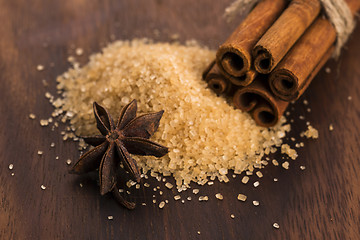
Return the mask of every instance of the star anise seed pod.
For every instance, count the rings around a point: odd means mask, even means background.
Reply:
[[[69,172],[71,173],[80,174],[89,172],[94,170],[99,169],[100,194],[103,195],[113,190],[114,197],[124,206],[131,209],[135,207],[135,204],[127,201],[120,196],[116,183],[116,175],[120,166],[121,161],[125,168],[137,182],[140,182],[140,171],[136,163],[130,154],[141,155],[149,155],[161,157],[168,153],[168,148],[149,140],[149,138],[158,130],[159,123],[164,111],[160,111],[156,113],[151,113],[136,117],[137,105],[136,99],[123,108],[115,126],[111,116],[105,108],[94,102],[93,107],[98,129],[102,135],[98,135],[90,137],[84,137],[85,142],[96,147],[82,155]]]

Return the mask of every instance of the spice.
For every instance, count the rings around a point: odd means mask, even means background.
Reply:
[[[246,72],[250,70],[252,63],[252,59],[251,52],[253,47],[260,38],[276,19],[279,16],[286,5],[286,1],[282,0],[263,0],[256,5],[256,6],[230,36],[225,43],[220,46],[217,52],[217,62],[223,72],[225,72],[229,75],[235,77],[240,77],[246,74]],[[250,83],[251,82],[247,82],[246,85]]]
[[[82,155],[71,169],[71,173],[81,174],[92,171],[99,167],[100,194],[103,195],[111,191],[114,193],[115,197],[121,204],[130,209],[135,207],[134,203],[131,203],[122,198],[118,191],[116,184],[116,173],[119,166],[119,160],[120,160],[138,183],[140,180],[140,171],[134,159],[129,154],[148,155],[152,155],[160,158],[168,152],[168,148],[148,140],[152,136],[159,126],[159,122],[163,114],[163,111],[143,115],[136,118],[137,105],[136,100],[134,100],[124,107],[115,126],[111,116],[105,108],[94,102],[93,107],[98,129],[102,135],[84,138],[85,142],[96,147]],[[116,155],[121,158],[117,160]],[[115,152],[116,148],[117,154]]]
[[[215,62],[214,60],[204,72],[203,74],[203,78],[207,83],[209,88],[212,89],[215,93],[219,95],[225,93],[230,93],[234,88],[234,87],[231,82],[230,82],[224,78],[226,77],[221,73],[219,68]]]
[[[269,129],[257,126],[249,115],[233,108],[225,99],[218,98],[213,92],[206,88],[206,83],[201,80],[201,76],[208,63],[215,58],[215,52],[198,45],[186,45],[163,43],[154,43],[149,40],[117,41],[104,48],[102,52],[91,56],[89,63],[80,68],[70,69],[62,75],[57,78],[58,84],[57,88],[64,92],[54,112],[62,112],[64,119],[69,121],[75,132],[79,136],[96,134],[95,122],[91,116],[91,105],[94,100],[107,107],[110,113],[117,114],[120,107],[129,103],[131,99],[137,99],[140,112],[165,110],[159,131],[155,133],[153,137],[156,141],[169,147],[170,153],[160,159],[153,157],[134,157],[141,168],[150,175],[154,172],[165,175],[174,177],[177,189],[183,191],[193,182],[203,185],[212,177],[224,182],[228,181],[227,176],[220,174],[220,169],[233,170],[236,175],[248,170],[253,170],[255,162],[259,164],[266,151],[275,146],[280,146],[282,140],[276,133],[281,129],[286,132],[290,130],[289,126],[282,126],[283,121]],[[86,144],[80,139],[81,148]],[[73,112],[69,117],[66,112]]]
[[[304,32],[311,23],[312,23],[319,13],[321,8],[319,1],[307,0],[293,0],[276,21],[267,31],[256,44],[253,51],[255,69],[259,72],[265,74],[270,73]]]
[[[271,92],[267,83],[267,77],[261,76],[262,79],[258,79],[254,81],[249,85],[236,91],[233,97],[233,100],[235,107],[241,109],[242,111],[249,112],[254,119],[258,125],[268,127],[273,126],[278,123],[285,110],[288,105],[288,102],[283,101],[275,97]]]

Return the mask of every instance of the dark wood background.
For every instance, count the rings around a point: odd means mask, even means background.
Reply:
[[[305,142],[305,147],[298,150],[299,156],[296,161],[292,161],[289,170],[269,165],[262,171],[264,175],[257,189],[251,185],[258,177],[253,176],[248,185],[243,185],[238,177],[227,184],[218,183],[200,188],[201,195],[209,195],[210,201],[200,203],[190,191],[182,193],[183,199],[191,195],[194,200],[183,203],[172,200],[176,190],[169,190],[155,180],[148,180],[152,187],[136,191],[132,194],[137,203],[146,202],[147,206],[139,206],[132,212],[121,207],[109,196],[100,197],[98,188],[92,176],[70,176],[65,161],[69,158],[74,161],[79,155],[76,144],[62,141],[60,134],[63,125],[54,131],[40,126],[39,119],[48,118],[53,109],[43,95],[47,91],[56,94],[55,78],[70,66],[66,60],[69,55],[74,55],[74,47],[84,48],[84,55],[78,59],[84,64],[91,53],[96,52],[114,39],[131,39],[135,37],[147,37],[157,40],[168,41],[173,34],[179,34],[181,42],[193,38],[214,49],[231,33],[237,23],[226,24],[221,14],[230,1],[200,0],[138,0],[134,1],[98,0],[89,1],[81,0],[48,1],[44,0],[0,0],[0,6],[0,230],[0,239],[360,239],[360,160],[359,156],[360,84],[360,26],[359,24],[338,61],[331,60],[326,66],[331,69],[331,73],[321,71],[303,97],[290,108],[291,114],[289,119],[294,119],[290,136]],[[319,140],[300,139],[299,133],[306,128],[306,120],[319,130]],[[159,185],[164,192],[163,197],[156,193],[156,200],[170,199],[163,210],[152,204],[152,188]],[[249,199],[244,203],[236,199],[237,193],[245,193]],[[219,192],[225,196],[221,202],[213,196]],[[41,72],[35,71],[38,64],[43,64],[46,69]],[[37,119],[32,121],[28,117],[29,113],[36,113]],[[260,200],[260,207],[253,206],[252,200]],[[273,229],[273,222],[279,223],[280,229]],[[47,79],[49,86],[43,86],[42,79]],[[329,124],[334,124],[334,131],[329,131]],[[307,170],[301,171],[299,165],[305,165]],[[14,170],[7,168],[10,163],[14,164]],[[304,98],[310,102],[308,106],[303,104]],[[42,156],[37,155],[38,150],[45,151]],[[285,142],[295,145],[287,137]],[[55,148],[50,147],[50,142],[55,142]],[[300,115],[305,116],[305,120],[298,119]],[[114,220],[107,220],[109,215],[113,216]],[[44,183],[46,190],[39,188]],[[235,219],[230,218],[231,213],[235,215]],[[305,111],[309,106],[312,112]],[[275,176],[279,182],[272,181]]]

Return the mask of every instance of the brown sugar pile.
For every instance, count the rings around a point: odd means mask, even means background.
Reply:
[[[53,104],[56,108],[53,116],[64,114],[64,120],[70,120],[71,127],[78,136],[98,134],[91,104],[95,101],[109,109],[112,116],[117,116],[122,107],[134,99],[138,100],[139,114],[161,110],[165,111],[158,130],[151,139],[170,148],[170,152],[166,156],[159,159],[154,157],[137,157],[139,164],[142,168],[144,173],[160,174],[174,177],[178,190],[185,190],[191,181],[203,184],[216,178],[221,181],[229,181],[227,175],[229,170],[233,170],[236,174],[256,168],[261,168],[263,155],[277,150],[274,146],[280,146],[283,138],[290,129],[290,125],[284,125],[285,117],[276,127],[266,128],[257,126],[248,114],[235,109],[227,103],[225,99],[218,97],[206,87],[206,83],[201,80],[202,72],[215,56],[215,52],[194,44],[181,45],[177,43],[154,43],[148,40],[134,40],[130,41],[118,41],[109,45],[99,53],[92,55],[88,64],[80,68],[76,65],[57,78],[58,89],[62,91],[62,98],[54,99]],[[75,136],[70,133],[66,133],[70,138]]]

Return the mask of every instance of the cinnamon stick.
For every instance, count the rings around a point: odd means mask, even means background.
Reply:
[[[331,56],[334,49],[333,46],[336,40],[336,31],[330,22],[326,19],[322,17],[318,17],[315,21],[287,54],[273,71],[270,76],[269,80],[270,87],[276,96],[286,101],[290,101],[298,99],[306,89],[316,74]],[[347,0],[349,8],[354,15],[360,7],[360,1]]]
[[[281,100],[274,96],[271,91],[268,85],[268,80],[265,76],[261,76],[256,78],[251,84],[245,87],[238,89],[235,93],[233,97],[233,102],[235,106],[243,111],[249,112],[257,124],[261,126],[268,127],[274,126],[280,119],[289,103]]]
[[[286,5],[286,0],[264,0],[259,2],[246,18],[235,30],[225,42],[218,48],[216,59],[221,71],[233,77],[241,77],[246,74],[246,72],[250,70],[252,60],[251,51],[255,44],[282,12]]]
[[[203,78],[207,83],[209,88],[213,90],[215,93],[219,95],[225,93],[230,93],[233,88],[233,87],[230,81],[226,79],[222,73],[220,71],[214,60],[207,68],[204,72],[203,74]]]
[[[321,8],[319,0],[292,0],[288,7],[267,31],[256,44],[253,50],[254,62],[255,69],[260,73],[267,74],[271,72],[300,37],[319,14]]]
[[[237,86],[246,86],[250,84],[255,78],[257,74],[256,71],[252,70],[250,70],[246,72],[245,75],[244,75],[240,77],[235,77],[231,76],[227,78],[231,81],[231,83]]]

